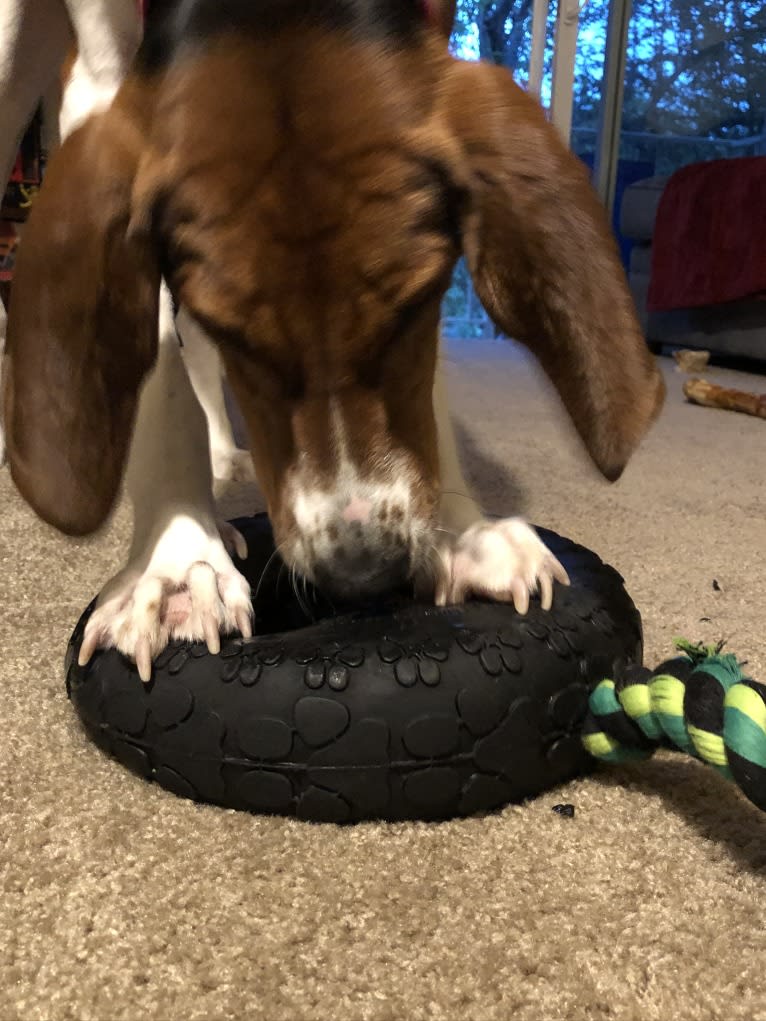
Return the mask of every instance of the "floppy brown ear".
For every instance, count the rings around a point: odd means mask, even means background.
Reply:
[[[133,182],[141,152],[141,134],[128,115],[116,107],[76,130],[53,159],[23,237],[13,282],[4,372],[5,422],[10,471],[21,493],[42,518],[68,534],[89,534],[103,523],[117,496],[131,437],[139,387],[156,356],[160,274],[150,238],[129,230]]]
[[[637,444],[662,406],[665,385],[643,338],[612,232],[582,163],[567,149],[537,103],[515,84],[509,72],[491,65],[453,62],[446,83],[447,118],[467,157],[470,183],[463,247],[476,289],[489,315],[502,330],[531,349],[555,385],[595,464],[610,481],[618,478]]]
[[[456,14],[457,4],[457,0],[422,0],[429,21],[433,24],[448,38],[450,37]]]

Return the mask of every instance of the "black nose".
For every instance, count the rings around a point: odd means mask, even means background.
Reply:
[[[374,554],[370,551],[364,550],[350,554],[339,551],[327,562],[315,566],[315,579],[317,587],[329,595],[345,599],[371,598],[404,587],[410,577],[411,561],[408,551],[392,554]]]

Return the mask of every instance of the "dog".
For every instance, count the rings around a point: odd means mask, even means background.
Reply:
[[[247,426],[254,464],[281,555],[288,566],[329,592],[362,599],[411,581],[442,605],[476,595],[513,602],[522,614],[536,592],[547,609],[566,572],[521,518],[486,521],[462,478],[438,362],[440,305],[457,258],[465,256],[478,294],[497,326],[530,348],[551,378],[592,460],[608,480],[616,480],[662,405],[664,385],[640,331],[614,240],[584,168],[559,139],[543,112],[503,68],[455,60],[446,47],[455,4],[416,0],[183,0],[154,3],[141,48],[108,103],[96,102],[52,160],[22,241],[11,304],[4,378],[6,436],[11,473],[22,495],[42,518],[70,536],[92,533],[108,518],[124,476],[136,513],[129,565],[106,587],[89,622],[79,660],[86,663],[99,646],[113,645],[135,659],[143,680],[151,678],[151,660],[171,638],[203,639],[217,653],[222,632],[251,633],[249,589],[229,555],[243,540],[216,522],[206,422],[178,344],[168,292],[176,302],[181,339],[196,338],[218,351]],[[68,0],[71,8],[93,9],[97,0]]]

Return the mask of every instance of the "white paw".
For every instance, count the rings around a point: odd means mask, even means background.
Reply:
[[[219,481],[250,482],[257,481],[250,451],[238,448],[226,448],[211,451],[211,458],[214,478]]]
[[[566,571],[527,523],[519,518],[509,518],[494,522],[480,522],[471,526],[449,547],[441,552],[441,565],[435,598],[437,605],[463,602],[469,595],[484,596],[498,601],[512,602],[519,613],[524,614],[529,610],[530,596],[539,592],[542,608],[548,610],[552,604],[554,579],[567,586],[570,582]]]
[[[246,638],[252,635],[252,609],[249,584],[234,566],[220,536],[208,534],[196,521],[180,516],[172,520],[153,549],[145,567],[146,557],[130,565],[109,584],[99,599],[99,604],[87,623],[78,662],[85,666],[97,648],[115,647],[136,662],[142,681],[151,680],[152,661],[172,639],[205,641],[212,655],[220,652],[220,634],[238,631]],[[225,539],[238,554],[247,552],[245,540],[232,526],[226,526]]]

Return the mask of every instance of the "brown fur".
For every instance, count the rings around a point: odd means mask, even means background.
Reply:
[[[175,65],[157,85],[128,82],[115,109],[68,140],[52,169],[25,240],[17,283],[9,379],[9,451],[15,479],[40,514],[68,532],[96,527],[112,504],[126,450],[138,384],[154,356],[158,271],[144,233],[128,232],[129,221],[152,229],[173,291],[216,339],[248,424],[256,467],[280,539],[293,529],[288,496],[291,471],[300,463],[304,476],[331,485],[338,452],[333,445],[333,414],[341,419],[357,471],[385,473],[394,454],[417,479],[418,515],[426,521],[435,515],[439,484],[432,399],[440,303],[462,240],[480,296],[499,325],[531,347],[553,380],[594,460],[609,479],[616,477],[661,404],[662,383],[638,329],[614,243],[583,171],[537,108],[502,70],[456,62],[445,53],[442,33],[426,33],[422,47],[402,53],[307,28],[271,45],[225,37],[207,54]]]
[[[429,19],[446,37],[450,37],[455,18],[457,6],[457,0],[423,0],[426,13]]]
[[[465,250],[478,295],[496,324],[535,353],[558,390],[593,460],[608,480],[618,479],[634,449],[662,407],[665,386],[641,332],[618,253],[602,207],[590,185],[584,165],[565,147],[536,102],[514,84],[506,71],[489,66],[454,63],[444,81],[444,115],[462,141],[472,170],[472,209],[465,232]]]
[[[248,424],[255,464],[278,534],[284,536],[292,524],[286,490],[288,474],[301,452],[303,480],[330,487],[335,466],[331,400],[350,440],[348,454],[362,476],[394,452],[404,457],[419,481],[417,514],[428,520],[435,511],[438,487],[435,425],[429,399],[436,357],[439,305],[459,248],[444,231],[445,173],[440,133],[431,127],[436,73],[429,51],[404,55],[308,32],[276,53],[229,39],[204,59],[170,74],[159,94],[154,145],[163,156],[147,164],[146,180],[137,184],[160,212],[159,231],[169,244],[172,290],[218,341],[231,382]],[[208,152],[228,154],[211,176]],[[238,89],[210,90],[210,81],[237,81]],[[284,62],[295,70],[285,79]]]
[[[60,86],[62,90],[64,89],[71,78],[78,54],[78,49],[75,42],[70,48],[63,63],[59,77]]]
[[[53,161],[29,224],[14,279],[4,374],[6,436],[11,473],[23,496],[44,519],[70,535],[90,533],[102,523],[115,500],[130,439],[140,381],[150,368],[156,354],[159,274],[155,252],[147,237],[128,239],[133,178],[141,152],[140,136],[131,115],[117,107],[109,115],[95,118],[71,136],[61,157]]]

